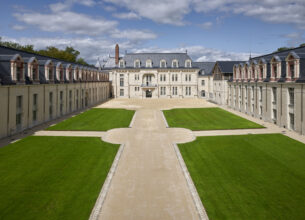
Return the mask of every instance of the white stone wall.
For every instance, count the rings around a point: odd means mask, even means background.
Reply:
[[[198,97],[198,69],[177,69],[173,70],[153,69],[137,69],[139,70],[131,69],[121,69],[113,70],[110,74],[112,82],[114,97],[125,98],[146,98],[146,91],[149,90],[152,94],[152,98],[191,98]],[[161,87],[165,87],[165,94],[162,94]],[[186,92],[190,88],[191,91],[190,94]],[[124,83],[122,85],[120,79],[123,79]],[[177,90],[177,93],[174,92]]]
[[[22,85],[0,86],[0,110],[0,138],[2,138],[22,131],[26,129],[45,122],[87,107],[103,102],[109,98],[109,92],[110,82],[87,82],[89,83],[53,84]],[[22,98],[21,126],[18,128],[16,125],[17,96],[21,96]],[[36,107],[37,111],[37,116],[36,121],[33,121],[33,100],[34,94],[37,94],[37,103]],[[50,108],[49,95],[51,91],[53,94],[53,116],[51,119],[49,110]],[[62,107],[62,114],[60,114],[60,92],[63,92]],[[78,96],[76,95],[78,90]],[[71,98],[70,95],[70,90],[71,92]],[[87,100],[87,106],[86,103],[86,98]]]

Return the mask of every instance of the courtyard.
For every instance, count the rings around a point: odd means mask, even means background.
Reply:
[[[199,219],[303,219],[304,177],[304,140],[289,131],[284,135],[275,133],[282,133],[282,129],[270,124],[254,120],[240,113],[234,114],[202,99],[113,99],[90,110],[59,123],[45,130],[38,131],[32,136],[0,149],[1,158],[9,158],[0,162],[2,174],[0,178],[7,177],[2,189],[5,194],[4,201],[14,201],[3,204],[1,213],[3,217],[31,219],[43,214],[43,208],[47,208],[48,212],[44,219]],[[163,112],[179,111],[172,115]],[[215,123],[222,118],[226,119],[220,123]],[[288,137],[296,138],[303,143],[294,140]],[[24,170],[34,170],[33,174]],[[43,164],[38,170],[37,164]],[[17,207],[17,212],[10,211]],[[19,182],[15,186],[12,182]]]

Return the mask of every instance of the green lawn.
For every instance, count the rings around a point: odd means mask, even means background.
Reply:
[[[240,117],[236,115],[226,111],[220,108],[185,108],[183,109],[177,109],[165,110],[163,111],[167,121],[170,127],[178,127],[187,128],[193,130],[215,130],[236,129],[259,128],[264,128],[260,125]]]
[[[65,120],[51,127],[47,128],[47,130],[61,130],[82,131],[106,131],[110,129],[128,127],[131,121],[135,111],[131,110],[119,109],[93,108],[78,115]]]
[[[226,219],[266,219],[270,220],[289,219],[305,219],[305,145],[292,139],[280,134],[265,134],[260,135],[221,136],[205,137],[199,137],[195,142],[184,144],[179,144],[179,148],[210,219],[217,219],[221,220]]]
[[[80,219],[87,220],[90,214],[119,147],[120,146],[103,142],[98,138],[76,137],[45,137],[31,136],[0,149],[0,219],[12,219],[21,220],[35,219],[44,220],[69,219],[73,220]]]

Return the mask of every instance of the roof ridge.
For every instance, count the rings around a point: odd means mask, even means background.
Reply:
[[[273,55],[280,53],[282,53],[296,50],[297,49],[305,48],[305,46],[300,46],[298,47],[292,48],[281,51],[277,51],[267,54],[251,58],[252,59],[250,60],[255,59],[268,56]]]

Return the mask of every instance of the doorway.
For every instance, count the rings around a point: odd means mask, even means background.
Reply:
[[[146,90],[146,98],[151,98],[152,96],[152,91],[150,90]]]

